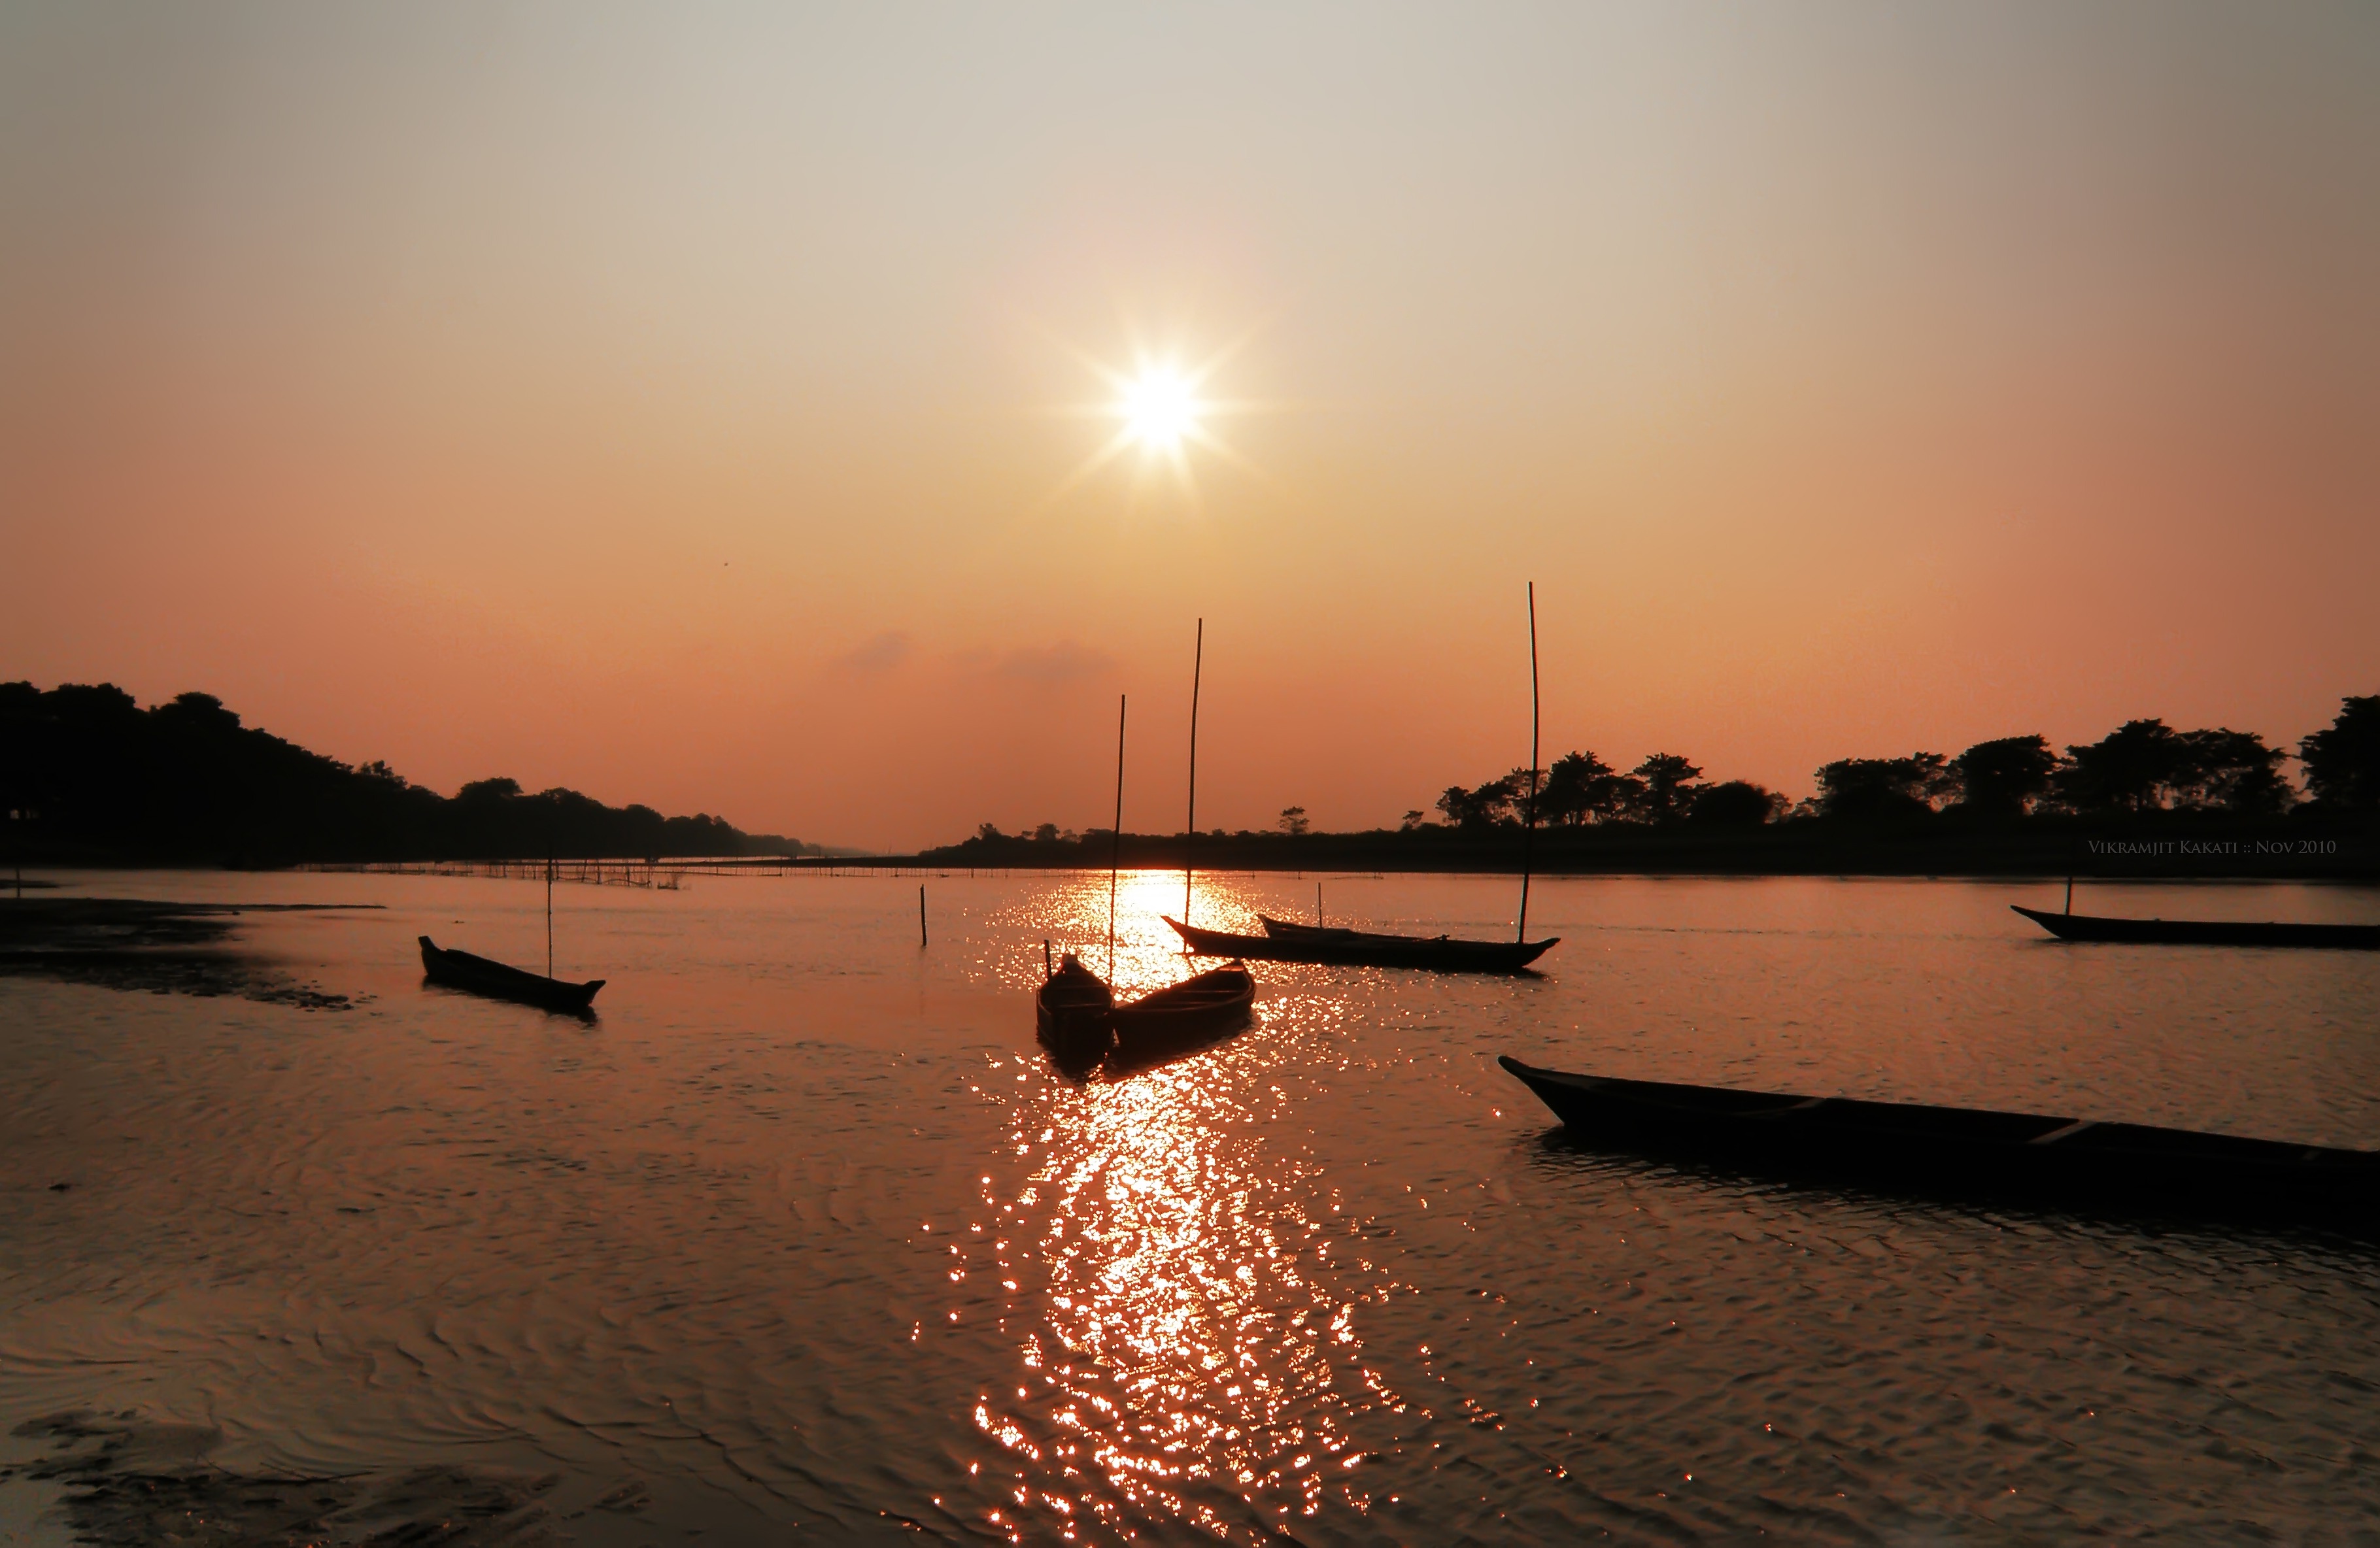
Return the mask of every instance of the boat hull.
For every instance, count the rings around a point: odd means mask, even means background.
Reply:
[[[2380,949],[2380,925],[2144,919],[2061,913],[2011,905],[2013,911],[2041,925],[2059,939],[2075,941]]]
[[[2043,1115],[1773,1094],[1584,1075],[1538,1068],[1504,1056],[1499,1061],[1562,1120],[1571,1137],[1591,1147],[1660,1157],[1715,1160],[1773,1175],[2054,1199],[2118,1198],[2182,1209],[2293,1216],[2309,1212],[2380,1223],[2380,1153]]]
[[[1199,1033],[1233,1027],[1246,1021],[1253,1010],[1255,981],[1245,966],[1235,961],[1155,991],[1136,1000],[1114,1006],[1110,1021],[1120,1035],[1185,1032]]]
[[[1069,952],[1058,969],[1036,990],[1037,1034],[1061,1068],[1073,1071],[1095,1067],[1113,1046],[1112,995],[1110,987]]]
[[[1060,1071],[1080,1079],[1105,1069],[1111,1076],[1152,1067],[1202,1049],[1234,1034],[1250,1022],[1255,993],[1255,979],[1240,962],[1209,970],[1122,1005],[1113,1004],[1109,987],[1071,956],[1037,994],[1038,1036]]]
[[[1339,965],[1408,968],[1443,972],[1516,973],[1524,970],[1559,941],[1558,937],[1528,942],[1497,942],[1381,935],[1300,926],[1281,935],[1248,936],[1195,928],[1168,917],[1164,919],[1195,954]]]
[[[418,937],[426,977],[436,985],[478,995],[528,1004],[560,1013],[589,1015],[595,994],[606,984],[604,980],[574,983],[539,975],[464,951],[437,948],[430,937]]]

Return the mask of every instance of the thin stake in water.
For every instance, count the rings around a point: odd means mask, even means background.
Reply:
[[[1107,977],[1112,984],[1117,893],[1117,878],[1120,863],[1121,816],[1124,763],[1124,747],[1126,696],[1120,695],[1119,710],[1118,765],[1114,824],[1111,829],[1111,888],[1107,954]]]
[[[919,889],[919,915],[921,949],[928,946],[926,888],[922,883]]]
[[[547,978],[552,979],[553,973],[552,893],[554,881],[555,859],[551,851],[546,870],[546,895],[545,899],[547,961]]]

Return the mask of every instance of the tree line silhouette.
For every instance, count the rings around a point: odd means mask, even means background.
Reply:
[[[1475,833],[1516,827],[1526,821],[1534,787],[1536,820],[1557,829],[1603,824],[1749,828],[1786,819],[1817,818],[1864,824],[1902,823],[1949,816],[2004,823],[2035,816],[2114,817],[2172,810],[2252,819],[2277,817],[2301,806],[2313,814],[2367,816],[2380,811],[2380,695],[2346,697],[2333,725],[2301,739],[2294,756],[2305,770],[2302,791],[2283,771],[2290,752],[2269,746],[2256,733],[2220,729],[2177,731],[2158,719],[2132,720],[2095,743],[2070,745],[2061,754],[2038,733],[1978,743],[1954,756],[1923,751],[1898,757],[1838,759],[1815,770],[1815,793],[1798,804],[1749,780],[1702,781],[1703,768],[1679,754],[1656,753],[1624,773],[1590,752],[1572,752],[1536,775],[1524,767],[1475,787],[1449,786],[1435,803],[1444,826]],[[1416,810],[1405,814],[1403,831],[1432,825]]]
[[[267,865],[319,861],[793,854],[805,846],[779,836],[747,834],[714,816],[666,816],[640,804],[616,809],[567,788],[528,792],[509,777],[474,780],[450,798],[409,781],[381,760],[352,767],[249,726],[213,695],[193,692],[145,709],[115,684],[63,684],[45,692],[18,681],[0,684],[0,813],[14,858],[152,860]]]

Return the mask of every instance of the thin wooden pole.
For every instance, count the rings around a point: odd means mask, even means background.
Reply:
[[[919,889],[919,908],[920,943],[921,949],[927,948],[928,942],[928,934],[926,888],[922,883]]]
[[[2065,912],[2068,915],[2071,915],[2071,906],[2073,889],[2073,877],[2070,874],[2067,879],[2065,900]]]
[[[547,977],[552,979],[553,969],[552,895],[554,878],[555,860],[551,852],[546,871],[546,897],[545,901],[547,948]]]
[[[1120,695],[1119,713],[1118,764],[1114,824],[1111,832],[1111,889],[1107,955],[1107,976],[1112,984],[1117,897],[1117,880],[1120,865],[1121,816],[1124,764],[1126,695]]]
[[[1189,737],[1189,786],[1184,859],[1184,898],[1183,924],[1191,924],[1194,851],[1197,835],[1196,824],[1196,763],[1198,707],[1203,660],[1203,617],[1198,620],[1194,650],[1194,683]],[[1184,950],[1189,950],[1185,940]]]
[[[1529,789],[1523,853],[1523,880],[1516,940],[1525,941],[1534,830],[1536,822],[1540,751],[1539,740],[1540,725],[1537,649],[1534,601],[1534,582],[1528,584],[1528,604],[1532,695],[1532,749],[1529,768]]]

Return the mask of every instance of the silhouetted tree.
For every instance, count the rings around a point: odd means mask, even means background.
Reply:
[[[2222,811],[2242,816],[2269,816],[2288,809],[2297,794],[2279,769],[2287,752],[2266,747],[2259,734],[2219,729],[2187,732],[2180,735],[2181,756],[2172,784],[2175,805],[2184,808]]]
[[[2285,809],[2295,794],[2278,770],[2286,753],[2265,747],[2258,734],[2220,729],[2178,732],[2158,719],[2130,720],[2098,743],[2069,747],[2070,762],[2054,776],[2055,792],[2066,805],[2084,813],[2134,813],[2172,807],[2262,815]]]
[[[2300,744],[2300,756],[2305,767],[2308,793],[2325,807],[2357,813],[2380,812],[2380,695],[2345,697],[2332,726],[2306,736]]]
[[[793,847],[787,840],[752,840],[712,816],[665,819],[648,807],[617,810],[565,789],[527,797],[511,779],[476,781],[452,801],[411,783],[383,760],[355,768],[250,727],[212,695],[188,692],[146,711],[114,685],[61,685],[45,693],[21,683],[0,685],[0,792],[8,809],[35,813],[16,827],[18,843],[141,858],[272,863],[298,860],[544,855],[717,854]]]
[[[1539,797],[1540,818],[1552,826],[1575,826],[1595,820],[1609,820],[1619,813],[1622,793],[1629,789],[1629,777],[1621,776],[1591,752],[1572,752],[1553,761]]]
[[[1310,823],[1305,808],[1301,805],[1293,805],[1282,810],[1278,820],[1278,827],[1281,832],[1293,836],[1306,834],[1310,829]]]
[[[2069,762],[2056,772],[2053,788],[2061,803],[2080,812],[2133,812],[2162,807],[2186,756],[2177,734],[2160,719],[2130,720],[2096,744],[2070,745]]]
[[[1510,774],[1471,789],[1450,785],[1436,804],[1451,825],[1467,829],[1489,828],[1512,820],[1513,802],[1519,785]]]
[[[1937,801],[1956,792],[1957,780],[1942,754],[1922,752],[1900,758],[1836,760],[1816,770],[1818,813],[1826,817],[1861,821],[1876,821],[1932,815]]]
[[[974,838],[978,841],[989,843],[997,841],[1005,837],[993,822],[986,821],[979,824]]]
[[[1424,826],[1426,819],[1426,813],[1419,809],[1412,809],[1405,813],[1400,823],[1399,831],[1413,831]]]
[[[1704,771],[1682,756],[1654,753],[1631,772],[1630,781],[1616,790],[1616,800],[1622,804],[1622,815],[1633,820],[1664,825],[1682,816],[1699,789],[1693,783]]]
[[[2003,738],[1973,744],[1949,762],[1949,769],[1959,784],[1961,808],[1974,814],[1998,818],[2020,817],[2048,792],[2059,760],[2044,737],[2037,734]]]
[[[1700,790],[1694,798],[1686,818],[1691,825],[1732,828],[1756,827],[1775,819],[1783,811],[1786,799],[1755,783],[1742,780],[1730,780],[1713,784]]]

